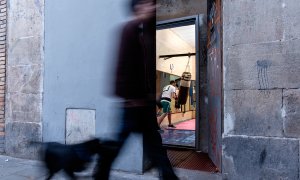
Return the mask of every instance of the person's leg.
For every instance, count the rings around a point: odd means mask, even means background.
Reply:
[[[101,148],[94,174],[94,179],[99,180],[108,180],[112,164],[115,159],[118,155],[125,141],[128,137],[133,127],[133,123],[131,120],[131,110],[125,109],[124,110],[122,117],[121,127],[118,133],[118,139],[114,141],[112,140],[107,141],[103,140],[101,143]]]
[[[171,112],[169,112],[168,115],[168,121],[169,125],[173,124],[171,122]]]
[[[173,125],[171,121],[171,113],[168,113],[168,124],[169,122],[168,127],[175,128],[177,127]]]
[[[124,142],[112,141],[103,141],[101,145],[101,151],[98,158],[96,166],[94,170],[95,171],[93,177],[97,180],[107,180],[109,179],[110,171],[112,164],[114,160],[117,156]]]
[[[162,106],[160,101],[159,99],[156,103],[157,107],[157,116],[160,116],[162,113]]]
[[[163,110],[163,114],[159,117],[157,119],[158,125],[160,125],[164,119],[168,114],[170,111],[170,103],[166,101],[161,101],[162,108]]]
[[[160,125],[164,119],[167,115],[167,113],[163,113],[162,115],[157,118],[158,125]]]
[[[144,113],[144,122],[145,124],[143,130],[144,150],[151,160],[154,166],[158,168],[160,172],[161,176],[162,179],[167,180],[176,180],[178,179],[174,172],[171,164],[168,158],[166,149],[162,146],[162,141],[161,137],[159,133],[156,129],[157,125],[155,121],[155,112],[152,113],[151,108],[147,108],[149,109]]]
[[[172,124],[171,119],[171,102],[170,102],[167,108],[167,112],[168,122],[168,127],[174,128],[176,127]]]
[[[158,108],[157,113],[157,114],[159,117],[162,113],[162,108]]]

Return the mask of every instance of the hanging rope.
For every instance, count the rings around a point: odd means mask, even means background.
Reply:
[[[190,62],[190,57],[192,57],[190,55],[188,56],[188,61],[185,69],[185,72],[190,72],[190,66],[189,66],[189,62]],[[189,67],[189,71],[187,71],[187,69]],[[190,54],[190,53],[189,53]]]

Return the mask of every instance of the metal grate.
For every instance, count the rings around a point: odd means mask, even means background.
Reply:
[[[203,171],[212,172],[218,172],[218,170],[206,153],[196,152],[192,150],[168,149],[168,156],[173,167],[186,169]]]

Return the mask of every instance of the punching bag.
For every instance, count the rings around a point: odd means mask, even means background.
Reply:
[[[180,83],[178,99],[178,104],[180,105],[184,105],[186,104],[189,93],[190,84],[191,80],[191,73],[189,72],[183,72]]]
[[[191,80],[191,74],[188,70],[187,72],[187,68],[189,68],[190,56],[188,58],[188,62],[186,66],[186,68],[181,77],[179,90],[178,99],[178,103],[181,107],[181,110],[184,114],[185,110],[185,104],[186,104],[189,93],[189,91]],[[184,106],[184,111],[182,111],[182,106]]]

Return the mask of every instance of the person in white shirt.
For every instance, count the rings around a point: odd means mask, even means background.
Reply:
[[[176,98],[176,94],[175,81],[171,80],[169,85],[165,86],[163,89],[161,97],[161,103],[163,111],[163,113],[162,115],[158,117],[157,121],[159,126],[167,115],[168,115],[168,127],[175,128],[175,127],[171,122],[171,100],[172,98]]]

